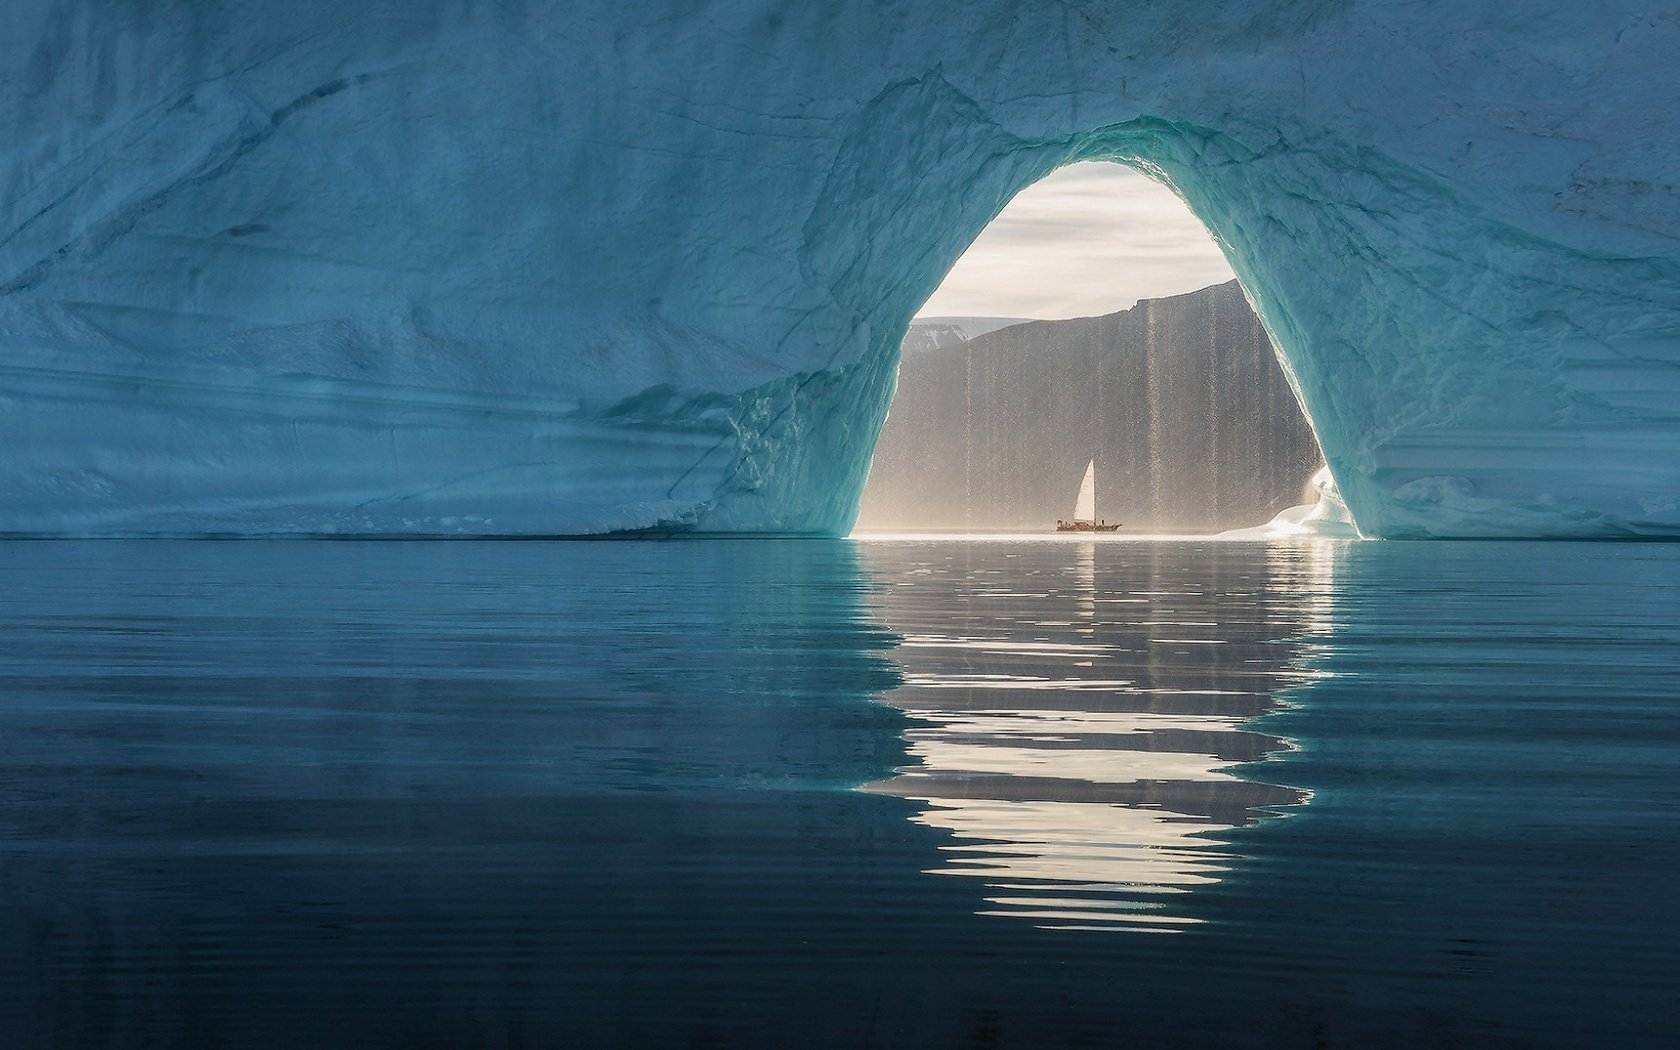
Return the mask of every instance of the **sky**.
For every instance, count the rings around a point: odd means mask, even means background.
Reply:
[[[1083,162],[1064,167],[1018,194],[958,261],[918,316],[995,316],[1052,319],[1105,314],[1128,308],[1139,299],[1177,294],[1228,281],[1234,276],[1214,241],[1188,209],[1169,189],[1126,167],[1108,162]]]

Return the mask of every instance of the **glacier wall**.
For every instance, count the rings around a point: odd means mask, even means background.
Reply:
[[[1095,461],[1096,513],[1131,534],[1208,533],[1262,523],[1300,500],[1304,482],[1322,465],[1322,454],[1277,361],[1274,348],[1235,280],[1192,292],[1151,300],[1105,316],[1017,324],[944,347],[903,345],[892,409],[879,434],[856,525],[859,530],[1047,530],[1060,518],[1070,518],[1088,463]]]
[[[1680,104],[1680,18],[1650,4],[1302,2],[1197,4],[991,0],[968,3],[528,0],[256,3],[252,0],[0,0],[0,448],[0,532],[578,533],[642,528],[838,533],[851,524],[907,322],[961,251],[1014,193],[1064,162],[1104,157],[1141,167],[1173,187],[1218,237],[1275,342],[1352,515],[1369,536],[1680,534],[1680,146],[1666,119]]]

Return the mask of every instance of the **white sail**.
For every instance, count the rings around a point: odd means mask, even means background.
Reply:
[[[1088,466],[1078,493],[1074,515],[1074,521],[1095,521],[1094,468],[1094,458]]]

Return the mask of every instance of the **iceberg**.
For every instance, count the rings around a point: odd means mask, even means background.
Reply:
[[[1273,541],[1303,539],[1360,539],[1361,534],[1337,488],[1329,467],[1324,467],[1314,474],[1309,484],[1315,495],[1314,502],[1287,508],[1263,525],[1227,530],[1216,535],[1218,539],[1260,540]]]
[[[1680,24],[1627,0],[1588,5],[1470,0],[1441,11],[1372,1],[1219,6],[996,0],[912,6],[853,0],[821,5],[531,0],[471,6],[434,0],[300,1],[282,8],[250,0],[89,5],[69,0],[0,0],[0,407],[0,531],[17,534],[209,533],[583,534],[640,530],[843,534],[853,521],[908,323],[956,258],[1013,194],[1062,164],[1100,158],[1136,166],[1175,190],[1218,239],[1275,345],[1353,518],[1367,536],[1611,536],[1680,534],[1680,145],[1650,121],[1680,107]]]

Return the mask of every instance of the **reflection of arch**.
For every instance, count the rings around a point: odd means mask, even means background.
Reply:
[[[1007,581],[934,561],[919,563],[914,548],[865,543],[864,558],[881,581],[874,615],[904,637],[895,654],[906,682],[883,698],[909,715],[908,749],[914,763],[870,790],[918,800],[925,806],[914,821],[951,835],[935,873],[981,879],[988,911],[1056,927],[1164,931],[1199,922],[1189,891],[1216,882],[1237,857],[1222,832],[1250,825],[1307,800],[1303,792],[1250,779],[1231,766],[1259,761],[1290,746],[1250,720],[1276,707],[1281,691],[1313,678],[1305,637],[1327,629],[1318,619],[1334,563],[1318,545],[1226,548],[1222,554],[1123,542],[1020,543]],[[955,625],[943,610],[964,609]]]

